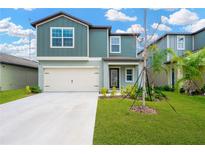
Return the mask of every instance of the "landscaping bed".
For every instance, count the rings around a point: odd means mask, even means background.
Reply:
[[[154,102],[148,102],[147,106],[157,110],[157,114],[146,114],[135,112],[129,110],[133,100],[127,99],[121,101],[121,98],[113,98],[99,99],[97,112],[96,119],[94,137],[94,144],[205,144],[205,97],[201,96],[192,96],[182,95],[171,92],[166,92],[168,99],[156,103]],[[173,105],[177,112],[176,114],[166,101]],[[136,105],[141,105],[138,101]]]

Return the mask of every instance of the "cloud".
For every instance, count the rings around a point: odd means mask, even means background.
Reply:
[[[13,42],[13,44],[29,44],[29,40],[26,38],[21,38],[17,41]]]
[[[11,43],[11,44],[6,43],[0,44],[0,52],[12,55],[26,58],[33,59],[35,60],[36,58],[36,39],[32,39],[31,41],[31,45],[29,49],[29,44],[25,44],[15,45],[15,43]],[[29,52],[30,50],[30,54]]]
[[[9,54],[26,58],[29,58],[35,59],[36,51],[36,34],[34,30],[30,29],[25,29],[20,25],[16,25],[15,23],[11,22],[11,18],[9,17],[0,20],[0,34],[7,35],[10,37],[15,37],[19,38],[19,40],[11,43],[6,43],[0,44],[0,52],[6,53]],[[30,47],[29,49],[29,36],[31,38]],[[30,49],[30,58],[29,56],[29,51]]]
[[[116,30],[116,33],[143,33],[144,32],[144,28],[139,24],[134,24],[130,26],[126,31],[119,29]]]
[[[31,11],[35,9],[36,8],[14,8],[15,10],[22,9],[26,11]]]
[[[0,20],[0,32],[7,32],[9,27],[10,27],[10,22],[11,18],[9,17],[7,18],[3,18],[5,19]]]
[[[159,37],[159,35],[157,34],[153,34],[155,35],[147,35],[147,39],[150,43],[156,41]]]
[[[151,26],[153,29],[156,29],[160,31],[171,31],[171,28],[168,26],[164,24],[153,23]]]
[[[128,16],[120,11],[120,9],[110,9],[106,11],[105,17],[107,17],[107,20],[114,21],[136,21],[137,19],[137,17],[136,16],[130,17],[132,16]]]
[[[126,33],[126,31],[119,29],[118,30],[117,28],[116,33]]]
[[[202,28],[204,28],[205,24],[205,19],[201,19],[199,20],[193,24],[189,25],[185,27],[184,28],[185,31],[189,32],[193,32],[197,31]]]
[[[149,8],[152,10],[156,11],[161,10],[170,11],[174,11],[178,8]]]
[[[0,32],[4,32],[8,34],[10,36],[20,37],[22,38],[29,37],[29,36],[33,38],[34,36],[35,38],[35,31],[34,31],[31,29],[24,29],[21,25],[17,25],[12,22],[11,23],[11,18],[9,17],[7,18],[3,18],[5,19],[0,20]]]
[[[174,25],[187,25],[195,23],[199,18],[197,14],[194,12],[192,12],[187,9],[180,9],[180,10],[168,16],[170,17],[168,18],[164,16],[161,17],[163,23],[168,23]]]

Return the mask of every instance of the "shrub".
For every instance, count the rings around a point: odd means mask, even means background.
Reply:
[[[116,87],[113,87],[111,92],[111,96],[115,96],[117,92],[117,91]]]
[[[137,91],[137,87],[136,86],[132,86],[131,92],[130,93],[130,97],[133,99],[137,98],[136,97]]]
[[[101,90],[101,94],[105,97],[106,97],[107,91],[108,91],[106,87],[102,87]]]
[[[31,92],[30,86],[26,86],[25,89],[26,93],[28,94],[32,93]]]
[[[164,91],[174,91],[174,88],[169,87],[171,86],[166,85],[164,86],[155,87],[154,89]]]
[[[180,88],[179,91],[181,93],[185,93],[185,89],[184,88]]]
[[[136,84],[135,86],[129,85],[127,85],[125,89],[125,95],[131,96],[129,97],[133,99],[136,98],[137,88]]]
[[[125,88],[125,94],[127,95],[131,93],[132,87],[131,85],[127,85]]]
[[[204,93],[205,93],[205,83],[204,85],[201,89],[201,92]]]
[[[30,88],[30,89],[32,93],[41,93],[42,92],[39,86],[33,86],[31,87]]]
[[[123,87],[121,87],[120,92],[122,96],[126,96],[126,89]]]

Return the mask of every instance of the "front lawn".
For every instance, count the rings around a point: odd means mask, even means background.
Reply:
[[[15,90],[10,90],[4,91],[0,91],[0,104],[1,104],[15,100],[28,96],[28,95],[25,90],[26,89],[17,89]]]
[[[177,113],[174,112],[165,101],[159,102],[158,103],[148,102],[147,105],[157,109],[158,113],[157,115],[146,115],[129,111],[129,108],[132,102],[131,100],[126,100],[119,102],[120,99],[99,99],[96,120],[94,136],[94,144],[205,144],[205,97],[201,96],[189,96],[181,95],[174,93],[168,92],[167,95],[169,99],[169,103],[173,105],[177,111]]]

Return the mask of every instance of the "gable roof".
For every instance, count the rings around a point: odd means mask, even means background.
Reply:
[[[55,20],[53,19],[57,18],[61,16],[64,16],[68,18],[73,19],[73,20],[83,24],[84,25],[88,26],[91,29],[108,29],[110,34],[110,35],[126,36],[139,36],[139,33],[113,33],[111,34],[111,28],[113,27],[109,26],[100,26],[92,25],[92,24],[88,22],[73,16],[64,12],[61,11],[56,13],[41,19],[33,22],[30,24],[35,28],[39,25],[45,23],[50,20]]]
[[[156,43],[167,36],[168,35],[194,35],[199,33],[205,30],[205,27],[202,28],[197,31],[190,33],[183,32],[179,32],[165,33],[165,34],[161,36],[156,40],[150,44],[149,43],[148,47]],[[144,50],[143,48],[142,50],[137,53],[138,55],[142,53]]]
[[[36,21],[31,23],[31,24],[34,28],[38,25],[42,23],[57,17],[62,16],[63,16],[74,19],[75,20],[88,26],[93,26],[91,24],[86,21],[83,20],[73,16],[64,12],[58,12],[56,13],[51,15]]]
[[[38,63],[36,61],[30,60],[24,58],[18,57],[15,56],[2,53],[0,53],[0,63],[7,64],[15,65],[20,66],[28,67],[32,68],[36,68],[37,70],[38,66]]]

